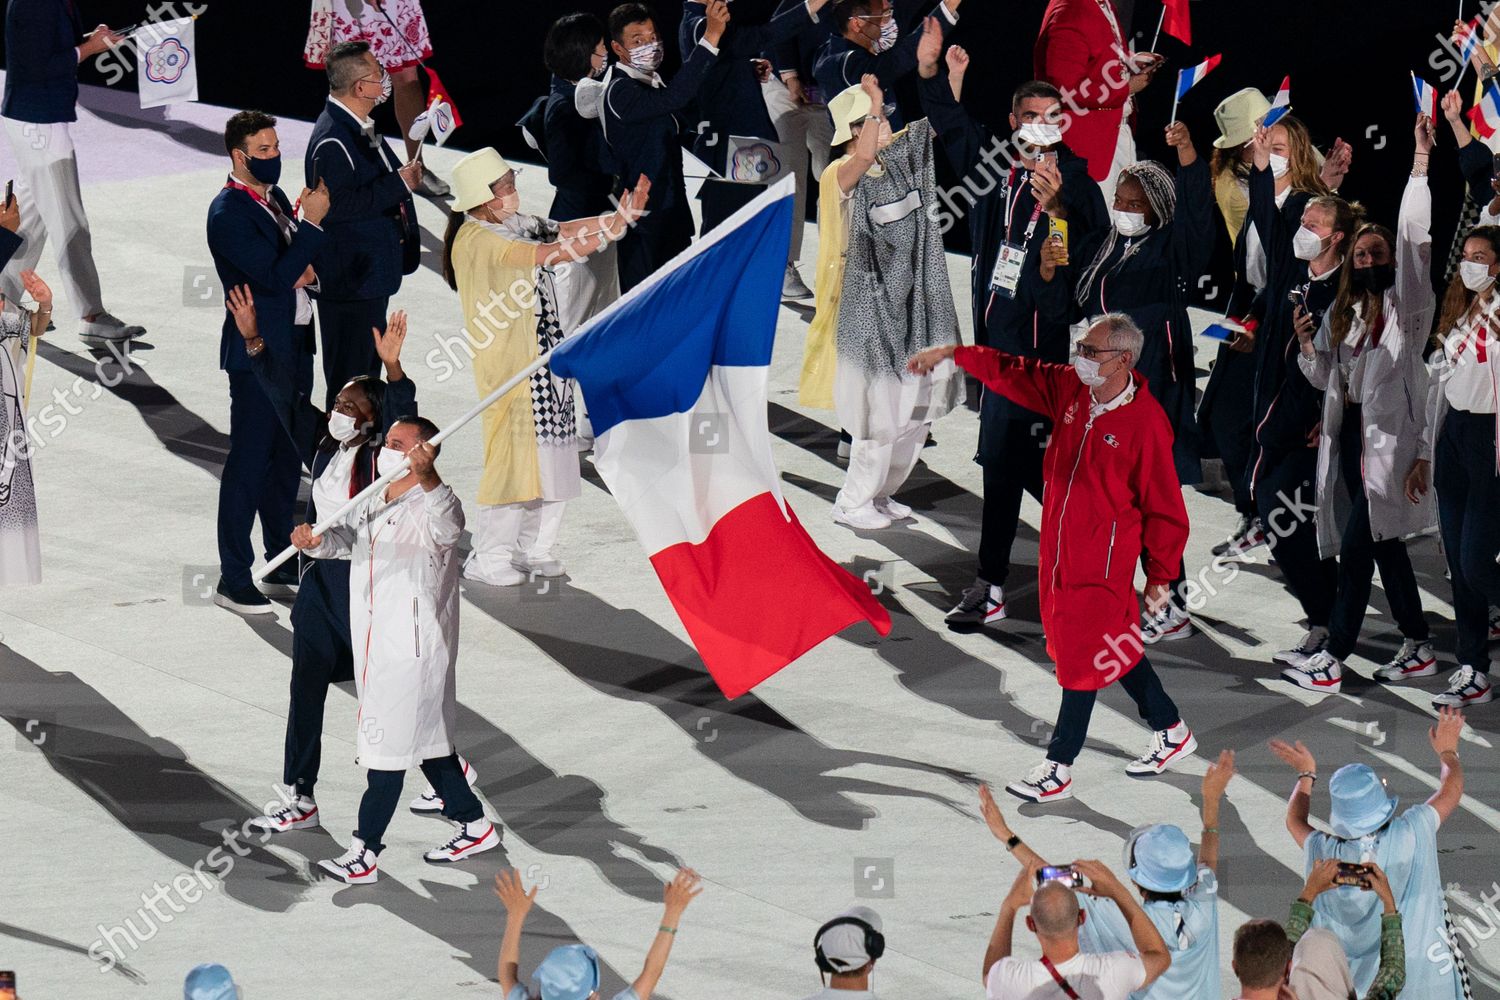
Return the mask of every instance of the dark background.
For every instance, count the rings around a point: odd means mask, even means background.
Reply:
[[[1192,5],[1194,44],[1190,49],[1165,36],[1157,47],[1168,63],[1140,99],[1136,131],[1142,157],[1163,157],[1161,134],[1169,113],[1176,70],[1221,52],[1225,61],[1184,100],[1180,113],[1204,155],[1211,153],[1212,109],[1223,97],[1247,85],[1272,95],[1284,75],[1291,73],[1293,113],[1305,121],[1322,149],[1341,136],[1354,146],[1354,162],[1342,193],[1363,203],[1374,219],[1392,225],[1410,161],[1414,105],[1408,72],[1414,70],[1446,90],[1454,84],[1437,36],[1449,30],[1460,7],[1450,0],[1436,5],[1408,0],[1196,0]],[[514,123],[549,83],[540,55],[543,35],[554,18],[578,9],[605,16],[615,0],[425,0],[434,51],[431,64],[440,72],[466,121],[451,144],[466,149],[493,144],[510,158],[532,159]],[[301,57],[309,6],[306,0],[209,0],[198,25],[201,52],[200,95],[204,102],[310,119],[318,113],[324,92],[322,74],[304,68]],[[965,0],[954,39],[974,57],[965,101],[979,118],[1003,129],[1010,88],[1031,76],[1031,51],[1046,0]],[[1439,149],[1433,160],[1435,258],[1441,268],[1456,221],[1461,193],[1450,132],[1440,123]],[[80,0],[86,21],[122,24],[141,20],[147,8],[137,0]],[[1135,0],[1131,25],[1138,49],[1150,48],[1161,0]],[[667,76],[676,68],[678,4],[658,3],[658,27],[668,47]],[[747,23],[767,18],[776,0],[733,0],[733,16]],[[1221,231],[1215,274],[1228,274],[1227,242]],[[1472,101],[1474,76],[1468,73],[1461,88]],[[950,234],[955,249],[963,248],[963,226]],[[376,114],[395,132],[389,105]],[[1465,0],[1464,14],[1477,14],[1478,0]],[[90,69],[83,70],[84,82],[104,82]],[[117,86],[135,88],[133,72]]]

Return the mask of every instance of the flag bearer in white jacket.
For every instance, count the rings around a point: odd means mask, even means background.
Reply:
[[[1374,571],[1378,566],[1390,611],[1405,641],[1392,659],[1373,673],[1377,680],[1392,682],[1436,674],[1436,660],[1405,538],[1434,529],[1438,513],[1430,495],[1412,503],[1403,492],[1406,473],[1421,453],[1429,379],[1424,355],[1436,302],[1431,280],[1431,197],[1426,173],[1435,130],[1427,115],[1417,116],[1413,164],[1401,204],[1396,233],[1372,222],[1360,225],[1334,301],[1315,333],[1311,319],[1301,312],[1296,331],[1300,344],[1299,366],[1311,385],[1324,391],[1316,480],[1316,531],[1321,558],[1338,557],[1338,580],[1326,647],[1281,674],[1305,689],[1327,694],[1337,692],[1366,615]]]
[[[444,801],[443,815],[459,826],[451,840],[423,856],[432,864],[460,861],[499,845],[500,835],[466,781],[453,742],[456,709],[455,666],[458,647],[459,568],[455,547],[465,523],[459,499],[432,466],[438,449],[427,442],[438,429],[427,419],[413,416],[393,423],[377,461],[382,476],[409,457],[411,469],[319,537],[305,523],[294,530],[291,542],[314,558],[350,557],[350,623],[358,698],[357,762],[368,769],[368,780],[351,846],[343,856],[319,863],[331,876],[352,885],[376,881],[383,835],[396,810],[406,769],[418,765]]]

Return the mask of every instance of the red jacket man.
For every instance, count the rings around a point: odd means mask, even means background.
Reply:
[[[1094,323],[1081,343],[1073,366],[1050,364],[981,347],[933,348],[912,358],[911,370],[925,371],[947,355],[991,390],[1052,420],[1053,430],[1043,458],[1043,511],[1040,532],[1039,579],[1041,617],[1063,698],[1046,761],[1007,790],[1035,802],[1071,797],[1070,767],[1083,744],[1097,690],[1119,680],[1154,733],[1150,749],[1125,769],[1134,777],[1158,774],[1193,752],[1197,744],[1144,654],[1134,573],[1139,562],[1146,568],[1148,606],[1160,606],[1180,566],[1188,535],[1188,520],[1172,456],[1173,432],[1165,413],[1132,367],[1141,349],[1142,333],[1128,316],[1110,313]]]
[[[1035,77],[1061,89],[1068,118],[1063,137],[1069,148],[1088,160],[1090,176],[1097,182],[1109,181],[1125,108],[1130,95],[1145,87],[1156,64],[1141,57],[1136,61],[1143,70],[1135,76],[1123,55],[1128,51],[1122,35],[1129,27],[1120,24],[1112,0],[1050,0],[1034,50]]]

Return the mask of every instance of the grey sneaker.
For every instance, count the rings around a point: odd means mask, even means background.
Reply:
[[[783,284],[782,299],[786,301],[810,302],[816,299],[813,291],[805,284],[800,275],[795,264],[789,262],[786,267]]]

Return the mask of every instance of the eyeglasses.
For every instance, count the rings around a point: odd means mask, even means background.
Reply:
[[[1078,354],[1083,357],[1090,360],[1094,360],[1103,355],[1118,353],[1122,353],[1125,349],[1097,348],[1084,343],[1078,343],[1077,348]]]
[[[882,24],[891,20],[894,16],[894,12],[889,10],[881,14],[875,15],[852,15],[852,19]]]

